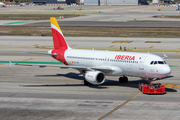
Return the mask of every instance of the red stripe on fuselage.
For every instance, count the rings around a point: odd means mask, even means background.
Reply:
[[[52,55],[53,58],[61,62],[66,65],[68,65],[68,64],[65,59],[65,56],[64,55],[66,50],[52,50],[52,54],[56,53],[57,55],[58,56],[54,56]]]

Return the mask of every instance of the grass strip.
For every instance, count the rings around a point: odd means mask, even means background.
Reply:
[[[75,14],[84,13],[104,13],[99,11],[98,12],[92,11],[82,11],[76,10],[78,11],[68,10],[56,10],[44,9],[44,11],[0,11],[0,13],[19,13],[24,14],[29,13],[33,14],[31,13],[35,14],[38,13],[38,14],[42,13],[40,14],[48,14],[52,13],[50,14],[57,13],[62,14],[67,13],[68,14],[72,14],[77,13]]]
[[[61,15],[62,16],[65,18],[68,18],[81,16],[81,14],[1,14],[0,20],[49,20],[50,17],[54,17],[58,19]]]
[[[152,17],[156,18],[173,18],[180,19],[180,15],[157,15]],[[170,11],[169,9],[168,11]],[[174,11],[176,11],[175,9]],[[165,10],[164,9],[164,11],[165,11]],[[179,11],[178,10],[178,12],[179,12]]]
[[[63,31],[64,36],[81,37],[81,36],[84,37],[128,37],[155,38],[180,38],[180,28],[126,28],[108,27],[61,27],[62,33]],[[50,27],[31,27],[13,26],[15,27],[9,26],[1,26],[0,29],[0,36],[52,36],[51,30]]]

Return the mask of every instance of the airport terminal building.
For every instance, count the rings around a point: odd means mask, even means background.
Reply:
[[[71,5],[69,4],[77,3],[77,1],[75,0],[33,0],[33,3],[37,3],[46,4],[66,4]]]
[[[82,4],[83,3],[85,5],[133,5],[146,4],[147,2],[147,0],[80,0]],[[71,5],[69,4],[77,3],[77,0],[33,0],[33,3],[37,3],[48,4],[66,4]]]
[[[147,0],[84,0],[84,5],[133,5],[146,4],[147,2]]]

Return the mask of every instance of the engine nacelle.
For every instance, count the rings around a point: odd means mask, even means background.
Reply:
[[[100,71],[87,71],[85,74],[85,80],[90,83],[95,85],[99,85],[104,83],[105,81],[105,77],[104,73],[103,73]]]

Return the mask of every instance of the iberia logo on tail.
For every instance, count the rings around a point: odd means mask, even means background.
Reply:
[[[67,49],[71,49],[70,48],[67,43],[59,26],[57,22],[56,18],[52,17],[50,18],[52,33],[54,48],[55,49],[51,51],[51,54],[55,54],[54,53],[58,55],[56,56],[54,56],[52,57],[63,63],[66,65],[68,65],[68,64],[65,59],[64,54]]]
[[[55,51],[57,49],[65,50],[70,48],[67,44],[62,32],[57,22],[56,18],[52,17],[50,19],[52,32],[54,47]]]

